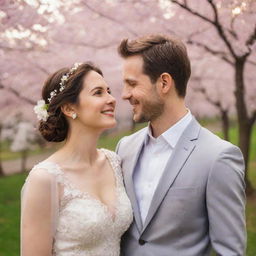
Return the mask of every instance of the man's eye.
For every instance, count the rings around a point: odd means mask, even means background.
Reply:
[[[131,87],[135,87],[136,86],[136,82],[130,82],[129,85]]]

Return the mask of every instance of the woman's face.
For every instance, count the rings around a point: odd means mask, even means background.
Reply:
[[[116,125],[115,114],[115,109],[116,101],[114,97],[110,94],[110,90],[108,86],[101,75],[94,71],[90,71],[86,76],[83,84],[83,88],[79,95],[79,103],[75,107],[75,111],[77,115],[77,119],[76,120],[81,122],[85,126],[95,129],[99,130],[98,129],[102,130],[114,127]]]

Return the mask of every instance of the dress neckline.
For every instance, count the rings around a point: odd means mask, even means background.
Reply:
[[[89,199],[95,202],[105,210],[105,212],[109,214],[112,221],[115,222],[115,221],[117,214],[117,206],[119,202],[119,192],[118,194],[119,182],[116,167],[113,163],[113,161],[107,150],[103,148],[98,149],[104,154],[111,168],[114,175],[115,183],[114,194],[115,192],[115,198],[113,202],[109,205],[113,205],[114,211],[111,211],[111,207],[103,202],[98,198],[90,193],[86,191],[83,191],[76,186],[67,176],[67,175],[61,166],[61,165],[53,161],[46,160],[40,163],[48,163],[54,165],[59,174],[63,177],[65,181],[65,185],[67,185],[69,189],[70,189],[75,192],[75,194],[79,195],[84,198]]]

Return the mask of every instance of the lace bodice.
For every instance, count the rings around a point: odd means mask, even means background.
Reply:
[[[132,210],[131,205],[124,188],[120,164],[118,157],[114,152],[105,149],[101,149],[105,154],[111,165],[114,171],[116,182],[116,200],[114,209],[114,213],[103,203],[89,194],[79,190],[70,182],[65,173],[57,164],[46,161],[40,163],[33,168],[32,172],[39,168],[44,169],[50,174],[55,176],[58,184],[62,187],[63,191],[59,204],[59,211],[54,239],[53,250],[53,255],[58,256],[119,256],[120,250],[120,239],[122,235],[128,228],[132,221]]]

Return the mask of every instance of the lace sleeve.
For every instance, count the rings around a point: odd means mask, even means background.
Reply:
[[[44,169],[34,168],[30,173],[21,191],[21,256],[48,256],[52,255],[53,244],[56,227],[59,201],[58,198],[58,188],[55,176],[51,174]]]

